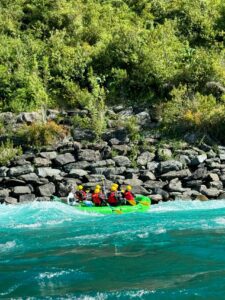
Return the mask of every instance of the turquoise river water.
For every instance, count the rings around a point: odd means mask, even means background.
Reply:
[[[206,202],[192,201],[179,201],[163,203],[153,207],[146,213],[102,216],[78,212],[74,209],[61,203],[36,203],[17,206],[0,205],[0,299],[80,299],[84,300],[95,299],[103,300],[108,299],[225,299],[225,200],[215,201]]]

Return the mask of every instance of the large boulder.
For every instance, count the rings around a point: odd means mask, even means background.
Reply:
[[[29,165],[26,165],[15,167],[10,168],[9,173],[10,176],[19,176],[25,174],[32,173],[34,171],[34,167],[28,164]]]
[[[63,166],[70,163],[75,162],[75,160],[74,156],[70,153],[64,153],[66,154],[61,154],[57,156],[54,160],[54,162],[57,164],[55,165],[62,166]]]
[[[33,160],[35,166],[39,167],[43,167],[50,166],[51,164],[51,160],[45,158],[38,157],[34,158],[34,162]]]
[[[17,204],[18,200],[16,198],[12,197],[6,197],[5,199],[5,203],[8,204]]]
[[[49,197],[55,193],[55,185],[52,183],[47,183],[49,184],[42,185],[38,187],[38,191],[40,195],[40,196],[44,196],[45,198],[45,196]]]
[[[140,166],[145,166],[154,159],[155,155],[154,153],[151,153],[148,151],[144,152],[137,158],[137,164]]]
[[[43,168],[38,168],[37,171],[38,176],[41,177],[53,177],[57,176],[62,172],[58,169],[54,169],[49,167],[41,167]]]
[[[75,129],[73,130],[72,131],[72,136],[75,141],[92,141],[96,138],[96,134],[91,130],[85,129],[87,130]]]
[[[200,194],[201,193],[209,198],[214,198],[214,199],[218,197],[221,193],[221,191],[216,188],[208,188],[204,185],[203,184],[200,188],[199,192],[200,190]]]
[[[57,153],[56,151],[50,151],[48,152],[41,152],[39,155],[43,158],[47,159],[48,160],[52,160],[56,158],[58,154]]]
[[[130,166],[131,164],[131,162],[129,158],[125,156],[116,156],[112,159],[115,161],[116,165],[120,167],[125,166]]]
[[[167,179],[169,180],[175,178],[183,178],[190,177],[191,175],[191,173],[189,169],[183,169],[185,170],[176,171],[172,171],[162,174],[161,177],[163,179]]]
[[[149,113],[146,111],[142,111],[144,112],[141,112],[137,114],[136,115],[137,124],[145,128],[148,128],[151,123],[151,119]]]
[[[172,171],[178,171],[182,169],[183,168],[183,164],[179,161],[175,160],[167,160],[169,161],[164,161],[159,163],[159,165],[158,169],[161,174],[166,173]]]
[[[167,182],[160,181],[156,181],[148,180],[150,181],[146,181],[144,184],[144,187],[152,189],[157,188],[162,188],[167,185]]]
[[[107,160],[103,160],[97,161],[91,164],[91,168],[105,167],[108,166],[106,167],[111,166],[115,166],[115,161],[111,159],[105,159]]]
[[[91,163],[86,161],[80,161],[71,163],[68,164],[63,166],[64,171],[68,173],[73,169],[89,169],[89,168],[91,165]]]
[[[172,152],[171,150],[166,148],[161,148],[163,149],[159,149],[157,152],[157,155],[159,160],[162,161],[168,160],[172,158]]]
[[[118,142],[124,143],[128,143],[129,141],[128,135],[128,131],[124,128],[122,128],[124,127],[113,130],[107,131],[107,132],[103,134],[103,138],[105,141],[109,141],[114,138],[118,140],[120,141]]]
[[[125,185],[130,185],[134,187],[135,186],[139,186],[143,185],[143,183],[140,179],[134,178],[132,179],[126,179],[124,182]]]
[[[17,186],[13,188],[13,193],[19,195],[27,194],[31,194],[32,191],[31,190],[29,186]]]
[[[80,169],[72,169],[69,174],[69,177],[77,178],[81,178],[81,180],[84,176],[88,175],[88,172],[84,170]]]
[[[29,202],[35,201],[35,195],[33,194],[23,194],[25,195],[20,195],[19,197],[19,201],[20,203]]]
[[[199,168],[192,173],[192,179],[197,180],[195,179],[199,179],[201,180],[205,178],[206,178],[207,174],[207,169],[203,167],[202,167],[200,168]]]
[[[159,164],[158,162],[152,161],[153,162],[148,162],[147,164],[147,168],[148,170],[153,172],[158,168]]]
[[[168,186],[168,190],[174,192],[183,192],[187,190],[183,188],[182,185],[181,181],[177,178],[173,179],[172,179],[169,184]]]
[[[160,188],[154,188],[153,190],[154,194],[158,194],[162,196],[163,200],[168,200],[169,198],[169,193],[166,191]]]
[[[28,173],[30,174],[25,174],[20,176],[19,178],[24,181],[26,182],[37,183],[39,182],[39,177],[34,173]]]
[[[41,113],[35,112],[24,112],[20,113],[17,117],[17,123],[24,123],[31,124],[35,122],[42,121],[43,119],[43,117]]]
[[[95,151],[90,149],[83,149],[85,150],[80,150],[78,154],[78,156],[79,160],[83,160],[85,161],[92,162],[100,160],[101,156],[100,157],[100,153],[99,151]]]

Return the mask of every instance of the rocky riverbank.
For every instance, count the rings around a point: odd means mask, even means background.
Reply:
[[[52,194],[65,198],[71,187],[82,183],[88,188],[92,188],[97,184],[101,184],[104,178],[108,188],[114,182],[124,185],[129,184],[133,186],[133,191],[151,197],[153,203],[176,199],[197,199],[201,200],[225,198],[225,147],[219,145],[216,149],[204,143],[197,147],[185,142],[179,145],[161,143],[161,138],[159,134],[153,134],[150,129],[156,126],[157,122],[148,111],[134,113],[132,109],[123,109],[118,107],[108,113],[114,118],[108,118],[107,129],[98,142],[94,141],[94,133],[90,130],[83,130],[79,128],[72,128],[69,136],[59,143],[37,149],[31,149],[26,145],[23,155],[14,159],[5,166],[0,167],[0,203],[16,204],[31,201],[49,201]],[[127,128],[122,126],[115,126],[115,114],[121,119],[135,115],[140,132],[146,132],[140,140],[131,139],[131,134]],[[24,113],[16,117],[12,115],[2,114],[2,118],[12,118],[17,125],[23,123],[30,124],[37,121],[40,115],[36,113]],[[48,111],[48,119],[55,119],[58,112]],[[72,112],[67,112],[64,120],[68,120]],[[86,113],[79,110],[80,115]]]

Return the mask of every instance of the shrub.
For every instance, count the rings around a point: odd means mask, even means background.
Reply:
[[[14,147],[13,142],[12,142],[9,140],[5,141],[7,142],[2,142],[0,145],[0,154],[1,152],[0,161],[0,165],[5,165],[7,164],[18,155],[22,155],[22,148],[20,147]]]
[[[30,145],[38,147],[45,145],[49,145],[55,142],[64,138],[67,134],[68,133],[66,129],[61,125],[56,124],[54,121],[50,121],[46,123],[35,123],[31,125],[25,125],[19,130],[18,135],[24,142]]]
[[[215,97],[211,95],[203,95],[198,92],[194,94],[190,92],[186,86],[181,86],[178,88],[173,90],[171,94],[173,99],[164,105],[163,114],[163,122],[164,130],[172,133],[176,135],[180,135],[188,131],[194,131],[198,133],[205,134],[209,134],[211,137],[224,140],[223,134],[220,134],[224,131],[225,125],[224,119],[225,117],[225,107],[224,103],[217,102]]]

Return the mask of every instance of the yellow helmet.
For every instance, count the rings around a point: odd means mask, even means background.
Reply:
[[[99,189],[100,191],[101,187],[100,185],[96,185],[95,189]]]
[[[83,186],[81,185],[80,185],[76,188],[79,190],[83,190]]]
[[[121,193],[124,193],[126,191],[123,189],[122,188]]]
[[[99,193],[100,191],[100,189],[99,188],[95,188],[94,193]]]
[[[126,185],[126,190],[131,191],[132,189],[132,188],[129,184],[127,187]]]
[[[117,189],[115,185],[112,185],[111,188],[112,193],[113,192],[117,191]]]
[[[111,187],[111,188],[114,187],[115,187],[116,191],[118,189],[119,185],[115,183],[113,183]]]

